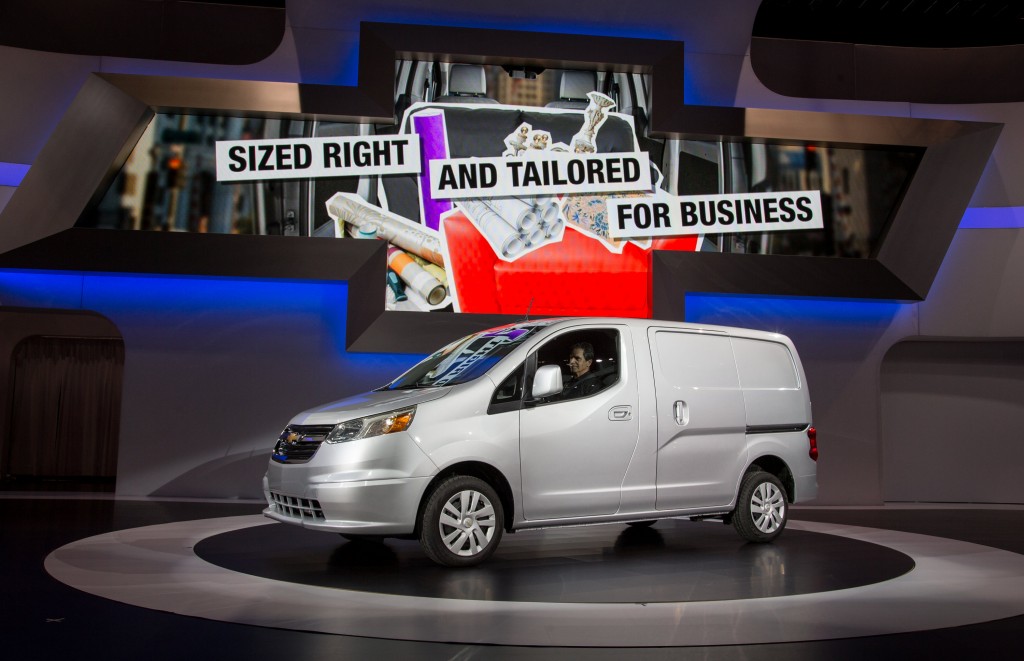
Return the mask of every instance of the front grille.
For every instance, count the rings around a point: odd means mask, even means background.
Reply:
[[[281,515],[300,521],[326,521],[318,500],[313,499],[299,498],[271,491],[270,495],[274,510]]]
[[[313,457],[321,444],[334,427],[334,425],[289,425],[280,436],[273,452],[272,459],[277,462],[286,464],[305,463]]]

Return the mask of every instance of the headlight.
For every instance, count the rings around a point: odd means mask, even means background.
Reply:
[[[340,423],[326,436],[325,443],[338,443],[351,441],[369,437],[379,436],[404,431],[410,427],[415,411],[415,407],[409,408],[378,415],[365,417]]]

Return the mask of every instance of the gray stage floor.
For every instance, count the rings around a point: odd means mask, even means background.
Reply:
[[[507,535],[495,557],[480,568],[455,572],[432,567],[413,542],[391,540],[382,549],[347,543],[334,536],[261,521],[255,504],[115,500],[103,497],[7,496],[0,498],[4,593],[0,608],[10,659],[104,658],[341,659],[384,654],[396,659],[674,659],[961,658],[1018,659],[1024,642],[1024,616],[981,621],[1015,606],[1024,558],[1024,508],[893,507],[862,509],[801,508],[793,511],[794,527],[770,547],[745,545],[721,524],[663,521],[647,532],[606,526]],[[48,554],[58,575],[96,594],[85,593],[55,580],[42,567]],[[792,604],[804,599],[803,610],[777,611],[771,603]],[[868,634],[920,626],[942,627],[910,633]],[[735,643],[822,637],[816,642]],[[301,609],[320,602],[320,620]],[[74,542],[114,531],[125,531],[62,548]],[[266,590],[276,580],[293,592]],[[727,636],[706,633],[731,628]],[[670,618],[682,608],[690,616]]]

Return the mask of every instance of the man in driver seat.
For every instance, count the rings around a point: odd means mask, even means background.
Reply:
[[[568,363],[571,377],[564,385],[560,399],[569,399],[587,396],[598,391],[602,388],[602,380],[591,369],[594,357],[594,350],[592,344],[588,342],[578,342],[571,349]]]

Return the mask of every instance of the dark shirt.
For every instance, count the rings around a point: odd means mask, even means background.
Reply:
[[[582,397],[592,394],[600,390],[603,384],[601,378],[594,372],[588,372],[578,379],[574,377],[564,384],[561,396],[561,399],[570,399]]]

